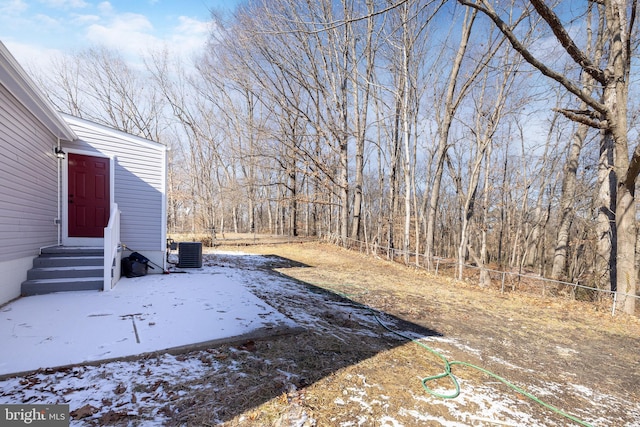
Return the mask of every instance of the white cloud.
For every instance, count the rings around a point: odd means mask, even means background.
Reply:
[[[7,48],[16,59],[20,65],[28,71],[35,70],[36,72],[39,70],[44,70],[50,67],[52,57],[59,56],[61,52],[55,49],[48,49],[26,43],[22,43],[14,41],[3,41]]]
[[[206,41],[210,31],[210,23],[183,16],[179,16],[179,24],[174,28],[172,33],[167,41],[170,46],[173,50],[180,51],[187,53],[191,53],[203,47]]]
[[[86,38],[90,43],[98,45],[103,45],[109,48],[121,51],[125,56],[132,55],[137,55],[151,48],[155,48],[160,41],[152,34],[153,26],[149,20],[144,16],[138,14],[126,13],[115,16],[107,22],[102,24],[93,24],[88,26],[86,32]]]
[[[180,23],[176,28],[178,32],[182,33],[203,34],[208,32],[209,28],[209,23],[184,16],[181,16],[178,18]]]
[[[100,21],[100,17],[98,15],[88,14],[71,14],[70,17],[70,22],[76,25],[81,27],[95,23]]]
[[[54,52],[68,53],[99,45],[118,51],[132,66],[142,66],[142,57],[150,52],[167,48],[171,53],[189,58],[204,47],[210,31],[210,24],[207,19],[201,20],[186,16],[173,15],[171,7],[165,11],[161,8],[149,9],[149,15],[138,13],[118,11],[119,7],[108,1],[100,1],[89,5],[85,0],[40,0],[38,9],[27,0],[0,0],[0,38],[5,42],[12,42],[10,49],[20,61],[41,63]]]
[[[101,2],[98,6],[98,10],[103,14],[109,14],[113,13],[114,10],[113,7],[109,1],[103,1],[105,2]]]
[[[86,40],[92,44],[99,44],[119,51],[126,57],[137,63],[140,55],[166,47],[171,51],[188,56],[203,47],[209,34],[210,23],[180,15],[176,24],[172,27],[163,32],[155,27],[146,16],[132,13],[118,13],[105,1],[105,7],[100,10],[109,11],[100,17],[100,22],[94,22],[86,27]]]
[[[61,25],[59,20],[51,16],[43,14],[38,14],[32,17],[39,29],[48,28],[57,28]]]
[[[84,8],[89,5],[83,0],[40,0],[44,5],[51,8],[60,9],[71,9]]]
[[[10,0],[8,1],[3,1],[0,5],[0,14],[5,15],[16,15],[26,11],[29,7],[24,0]]]

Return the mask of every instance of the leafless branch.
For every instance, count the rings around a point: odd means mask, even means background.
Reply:
[[[291,23],[298,25],[310,26],[315,27],[319,26],[320,28],[313,30],[303,30],[302,28],[298,28],[286,31],[287,30],[279,30],[274,32],[278,34],[291,33],[316,34],[337,29],[347,24],[366,20],[386,13],[408,2],[410,0],[400,0],[400,1],[380,10],[353,18],[337,20],[325,23],[313,22],[302,22],[291,20],[285,20]],[[265,32],[268,34],[273,32]]]
[[[599,83],[604,84],[605,80],[604,72],[597,67],[593,63],[577,46],[564,27],[556,14],[541,0],[530,0],[531,3],[553,32],[559,42],[575,62],[581,66],[583,70]]]
[[[560,109],[554,109],[553,110],[563,115],[573,121],[584,124],[597,129],[606,129],[608,125],[607,121],[601,119],[599,114],[590,110],[582,110]]]
[[[522,55],[527,62],[537,69],[544,75],[558,82],[570,92],[585,102],[593,109],[603,114],[607,112],[605,105],[598,101],[580,87],[575,84],[563,74],[557,72],[535,57],[521,42],[514,33],[512,28],[504,21],[500,18],[494,8],[485,0],[477,0],[477,2],[473,2],[469,0],[458,0],[460,4],[476,9],[480,11],[492,20],[497,27],[507,38],[515,50]]]

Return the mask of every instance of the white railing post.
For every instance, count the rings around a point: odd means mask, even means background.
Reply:
[[[120,235],[120,212],[117,203],[114,203],[110,215],[109,221],[104,230],[104,247],[103,251],[104,255],[103,274],[103,291],[111,290],[113,285],[112,268],[118,250]]]
[[[615,316],[615,312],[617,303],[617,298],[618,292],[614,292],[613,295],[612,315],[612,317]]]

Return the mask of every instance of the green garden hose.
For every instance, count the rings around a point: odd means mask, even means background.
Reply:
[[[458,380],[452,371],[452,367],[456,365],[463,366],[474,369],[487,375],[501,382],[510,388],[557,414],[578,424],[585,427],[593,427],[592,425],[569,414],[552,405],[545,402],[502,377],[494,373],[483,368],[464,361],[449,361],[444,355],[425,344],[409,336],[395,330],[383,323],[378,316],[378,312],[370,307],[356,302],[361,307],[371,313],[379,325],[388,331],[398,336],[414,343],[441,359],[444,365],[444,372],[431,376],[426,377],[421,380],[422,386],[427,393],[435,397],[445,399],[453,399],[459,396],[461,392],[460,386]],[[439,393],[430,388],[428,384],[432,382],[444,378],[448,378],[454,388],[453,392],[447,394]],[[324,288],[352,301],[351,296],[358,296],[353,294],[345,294],[329,287],[323,286]]]

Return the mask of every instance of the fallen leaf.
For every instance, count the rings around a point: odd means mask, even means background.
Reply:
[[[241,350],[243,350],[251,352],[255,352],[257,348],[256,349],[256,345],[254,341],[248,341],[238,347]]]
[[[118,412],[110,410],[110,411],[104,414],[100,417],[100,420],[102,424],[112,424],[118,421],[120,421],[129,417],[129,415],[125,412]]]
[[[89,417],[97,413],[100,409],[96,408],[89,404],[87,404],[83,406],[82,407],[70,412],[70,414],[71,418],[76,419],[81,419]]]

